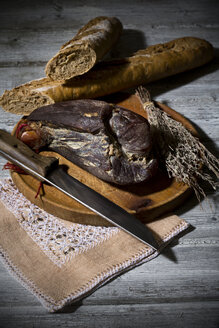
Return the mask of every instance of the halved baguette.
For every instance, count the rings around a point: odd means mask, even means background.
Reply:
[[[60,50],[47,64],[45,70],[46,75],[53,80],[67,80],[76,76],[84,74],[88,71],[110,50],[120,37],[123,28],[121,22],[115,17],[98,17],[88,22],[85,26],[80,29],[74,38],[63,45]]]

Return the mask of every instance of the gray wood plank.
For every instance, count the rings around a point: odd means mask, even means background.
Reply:
[[[193,328],[207,327],[210,328],[217,328],[219,319],[217,311],[218,307],[218,302],[207,302],[199,303],[195,302],[193,303],[155,304],[138,304],[137,306],[129,305],[124,305],[98,306],[100,305],[75,307],[73,313],[62,313],[53,315],[46,313],[39,307],[29,307],[29,306],[13,308],[8,308],[11,314],[9,318],[4,314],[6,309],[2,309],[0,313],[1,317],[1,328],[11,327],[9,328],[19,327],[23,328],[32,326],[37,328],[64,327],[96,327],[137,328],[149,327],[150,328],[165,327],[184,328],[182,327]],[[23,316],[19,315],[23,312]]]
[[[44,29],[31,31],[31,29],[26,30],[22,29],[16,30],[0,29],[0,38],[4,44],[4,48],[0,58],[0,64],[3,66],[12,66],[16,63],[24,63],[28,66],[32,65],[33,63],[44,64],[57,52],[63,43],[71,39],[76,34],[77,30],[67,29],[63,32],[63,29],[57,30]],[[156,34],[153,28],[146,27],[145,25],[143,30],[140,30],[132,25],[130,29],[126,29],[117,45],[111,53],[111,56],[116,57],[126,56],[140,49],[143,49],[150,45],[154,44],[167,42],[180,37],[188,36],[188,34],[195,37],[200,37],[207,40],[213,44],[215,48],[219,48],[219,42],[216,42],[218,33],[218,29],[207,29],[204,27],[200,32],[200,28],[194,28],[191,35],[190,28],[178,27],[173,26],[172,30],[161,27],[164,35]],[[138,40],[138,44],[136,44],[136,39]],[[51,42],[48,40],[54,40]]]
[[[174,24],[178,25],[182,24],[186,26],[190,26],[190,30],[195,26],[218,26],[218,23],[216,10],[218,6],[217,0],[185,1],[165,1],[160,0],[156,1],[136,1],[134,4],[132,0],[122,0],[118,2],[117,0],[105,1],[92,1],[88,3],[86,0],[74,0],[74,3],[68,0],[60,1],[49,1],[45,4],[43,0],[38,0],[36,4],[29,5],[29,1],[18,2],[9,7],[6,1],[2,7],[0,15],[3,26],[8,26],[9,20],[12,27],[22,28],[22,26],[35,26],[36,28],[44,26],[50,26],[66,28],[70,26],[76,28],[82,24],[86,23],[90,18],[101,15],[116,16],[122,20],[126,26],[132,25],[139,26],[142,30],[142,25],[147,25],[155,26],[158,22],[162,26],[172,26]]]

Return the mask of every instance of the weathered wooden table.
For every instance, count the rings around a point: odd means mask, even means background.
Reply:
[[[218,17],[219,2],[215,0],[142,1],[138,0],[114,1],[98,0],[86,1],[82,0],[62,1],[57,0],[43,1],[17,1],[13,3],[5,1],[1,6],[0,19],[0,93],[22,83],[44,76],[44,66],[48,59],[55,53],[62,43],[70,39],[81,26],[96,15],[119,16],[125,28],[122,38],[116,49],[111,52],[113,56],[126,55],[146,46],[184,36],[195,36],[204,38],[212,43],[216,50],[214,61],[204,67],[148,85],[153,98],[168,105],[183,114],[195,124],[205,144],[213,153],[217,153],[216,144],[218,140],[219,76],[217,71],[218,65],[219,30]],[[159,257],[124,274],[100,289],[79,303],[72,306],[68,313],[50,314],[41,305],[38,300],[13,279],[1,264],[0,269],[0,327],[145,327],[208,327],[219,327],[219,298],[218,230],[217,194],[207,188],[208,200],[204,200],[201,207],[194,196],[175,212],[189,222],[195,229],[181,238],[178,242],[174,242]],[[0,127],[11,131],[19,117],[0,110]],[[1,178],[8,176],[8,172],[0,170]],[[0,157],[1,168],[6,162]]]

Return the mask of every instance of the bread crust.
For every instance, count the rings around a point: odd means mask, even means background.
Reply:
[[[93,98],[100,97],[134,87],[154,81],[201,66],[210,61],[213,57],[213,48],[210,43],[202,39],[190,37],[185,37],[171,41],[167,43],[150,46],[144,50],[140,50],[130,57],[102,62],[96,65],[92,70],[85,74],[74,78],[68,81],[52,81],[48,78],[32,81],[10,90],[6,90],[0,100],[0,105],[7,111],[18,114],[28,114],[38,107],[62,101],[74,99]]]
[[[88,22],[86,25],[79,30],[75,37],[63,45],[59,51],[46,65],[45,72],[47,76],[54,80],[66,80],[85,73],[91,69],[113,46],[118,40],[122,32],[123,27],[120,21],[115,17],[106,17],[97,17]]]

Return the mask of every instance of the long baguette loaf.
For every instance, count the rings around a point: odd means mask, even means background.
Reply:
[[[60,50],[47,64],[45,70],[47,76],[54,80],[67,80],[73,77],[84,74],[88,71],[110,50],[120,37],[122,30],[122,24],[116,17],[98,17],[88,22],[85,26],[80,29],[74,38],[63,45]]]
[[[11,90],[6,90],[0,100],[0,105],[7,111],[19,114],[28,114],[38,107],[66,100],[88,98],[94,98],[106,95],[160,79],[201,66],[209,61],[213,58],[213,48],[211,44],[204,40],[191,37],[186,37],[171,41],[167,43],[151,46],[144,50],[140,50],[131,57],[119,60],[112,60],[107,62],[98,64],[90,71],[82,76],[74,78],[66,83],[62,83],[57,81],[52,81],[48,78],[33,81],[22,85]]]

